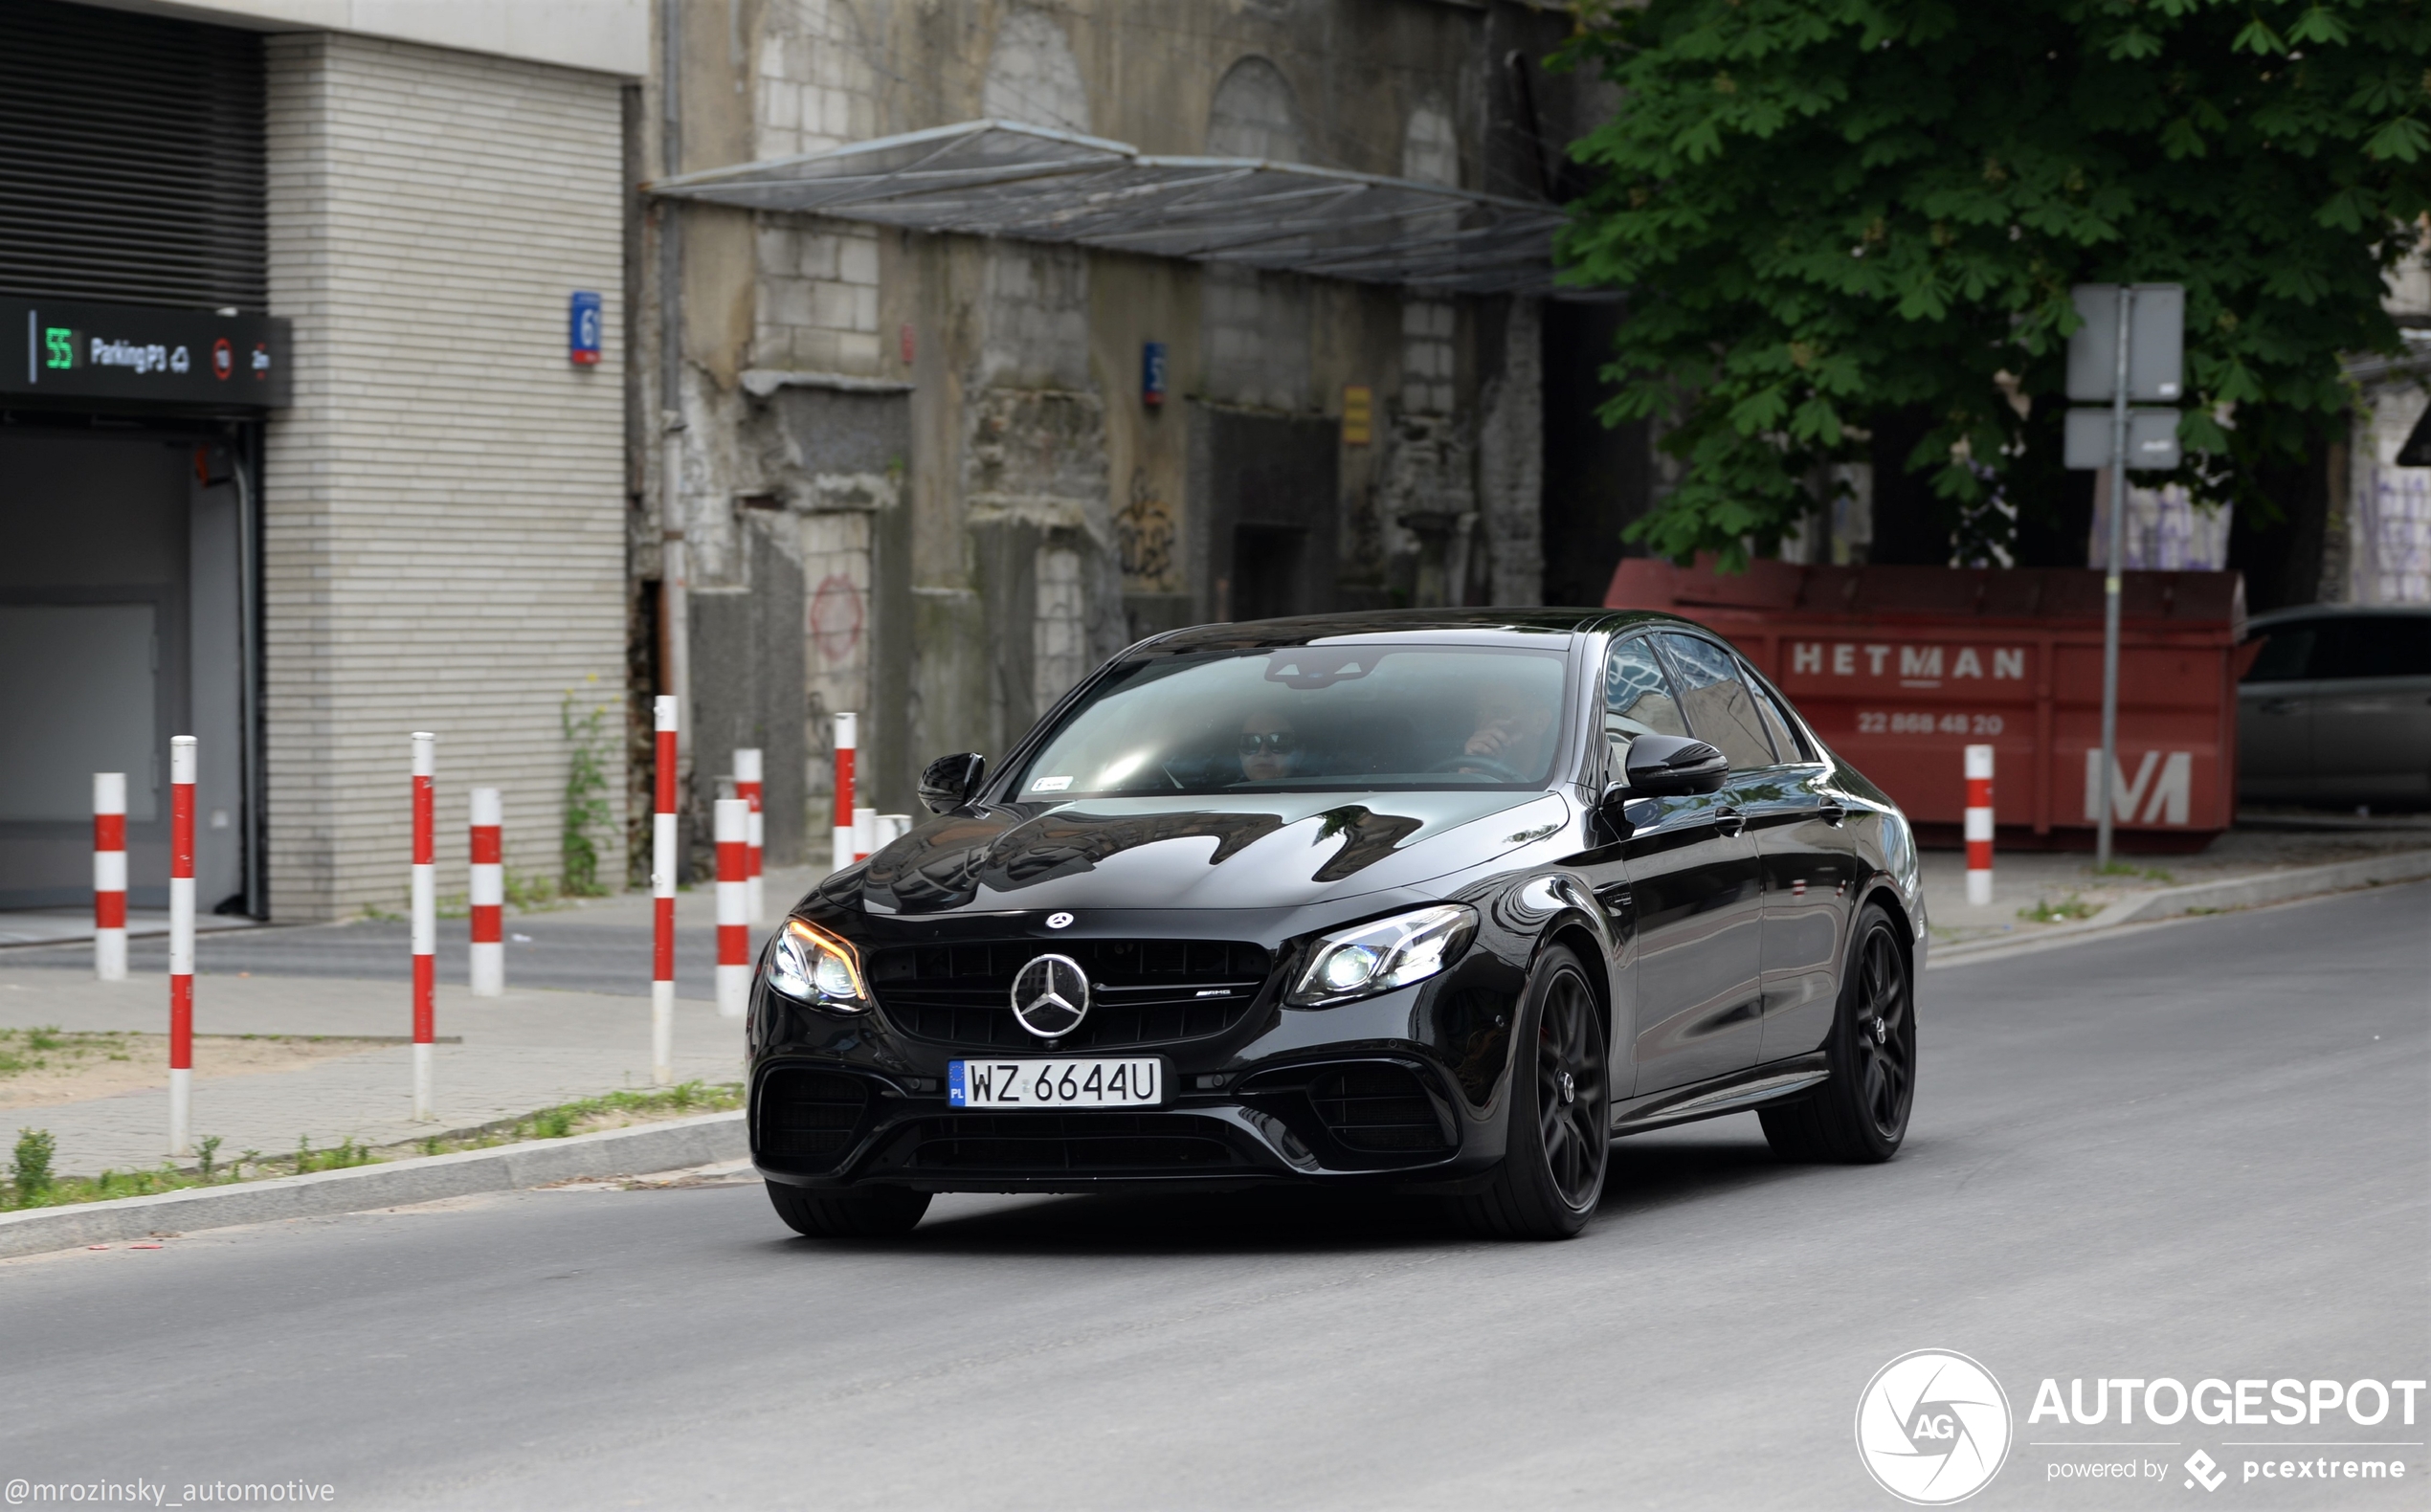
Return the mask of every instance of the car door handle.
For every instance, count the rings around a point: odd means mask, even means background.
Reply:
[[[1827,825],[1837,828],[1843,824],[1847,816],[1847,809],[1837,801],[1827,801],[1818,809],[1818,814]]]
[[[1734,807],[1726,806],[1715,810],[1714,822],[1718,831],[1726,836],[1735,836],[1742,833],[1746,825],[1746,816]]]

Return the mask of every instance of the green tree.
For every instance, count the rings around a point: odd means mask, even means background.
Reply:
[[[1600,174],[1563,239],[1569,279],[1627,290],[1605,420],[1674,416],[1663,444],[1685,462],[1683,485],[1631,532],[1662,555],[1769,545],[1818,501],[1806,481],[1819,463],[1859,456],[1851,428],[1919,436],[1903,463],[1929,477],[1948,524],[1997,533],[2006,523],[1982,505],[2005,482],[2052,481],[2072,283],[2144,280],[2186,284],[2189,402],[2180,433],[2197,497],[2273,515],[2272,479],[2320,456],[2351,407],[2339,354],[2398,349],[2401,337],[2382,307],[2384,275],[2413,250],[2431,191],[2431,4],[2418,0],[2017,0],[1999,5],[1906,0],[1588,0],[1562,63],[1599,70],[1622,95],[1613,119],[1572,148]],[[2032,400],[2039,426],[2020,419],[2010,389]]]

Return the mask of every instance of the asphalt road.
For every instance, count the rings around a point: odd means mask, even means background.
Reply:
[[[1851,1441],[1860,1390],[1893,1357],[1925,1346],[1963,1351],[1986,1365],[2011,1399],[2018,1445],[1973,1506],[2210,1505],[2175,1466],[2201,1447],[2232,1472],[2216,1500],[2249,1506],[2421,1506],[2430,1398],[2413,1425],[2230,1428],[2028,1424],[2040,1381],[2078,1378],[2424,1378],[2431,1354],[2431,888],[2415,886],[2173,925],[1927,974],[1918,1113],[1904,1155],[1881,1168],[1790,1167],[1773,1162],[1749,1116],[1622,1143],[1602,1220],[1573,1243],[1505,1245],[1448,1236],[1423,1212],[1330,1200],[942,1199],[915,1234],[880,1244],[818,1244],[787,1237],[755,1187],[538,1192],[0,1263],[0,1477],[34,1480],[323,1482],[349,1507],[1886,1507]],[[2252,1440],[2391,1444],[2319,1452],[2403,1459],[2404,1482],[2241,1481]],[[2051,1480],[2053,1465],[2146,1457],[2170,1475],[2138,1482]]]

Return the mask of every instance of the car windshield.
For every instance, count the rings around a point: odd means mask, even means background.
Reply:
[[[1335,645],[1163,657],[1120,667],[1065,719],[1015,780],[1014,797],[1035,801],[1081,795],[1547,786],[1562,742],[1566,656],[1559,653],[1485,648]]]

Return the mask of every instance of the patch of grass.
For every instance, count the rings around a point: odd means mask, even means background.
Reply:
[[[57,1060],[73,1063],[100,1054],[113,1059],[129,1059],[124,1049],[126,1032],[69,1032],[55,1026],[40,1026],[29,1029],[0,1029],[0,1076],[11,1076],[33,1070],[50,1070]]]
[[[2175,876],[2165,869],[2157,867],[2139,867],[2130,863],[2115,860],[2108,864],[2095,869],[2094,876],[2106,877],[2137,878],[2166,884],[2175,883]]]
[[[556,1105],[454,1138],[430,1136],[380,1150],[348,1138],[333,1148],[317,1150],[301,1135],[294,1155],[265,1160],[258,1150],[247,1149],[223,1167],[215,1158],[222,1142],[216,1135],[201,1141],[198,1166],[182,1169],[165,1162],[155,1168],[123,1171],[106,1169],[95,1177],[55,1177],[50,1173],[56,1144],[48,1130],[20,1130],[8,1208],[42,1208],[224,1185],[304,1172],[346,1168],[412,1155],[435,1155],[538,1139],[565,1138],[585,1131],[586,1124],[630,1122],[677,1114],[727,1111],[744,1105],[743,1084],[693,1081],[663,1089],[622,1091]]]
[[[2040,901],[2030,907],[2019,909],[2017,914],[2022,921],[2038,923],[2049,923],[2088,919],[2098,911],[2097,906],[2072,892],[2057,901]]]

